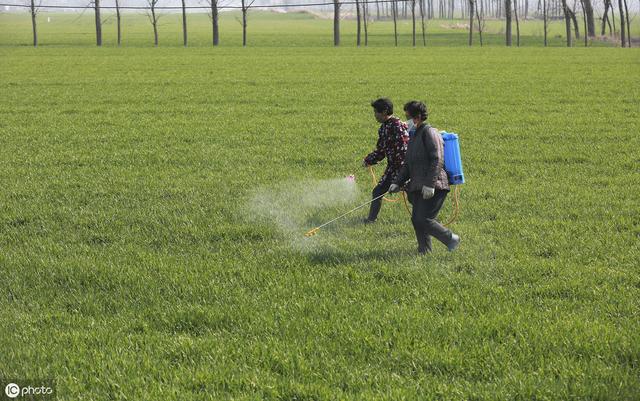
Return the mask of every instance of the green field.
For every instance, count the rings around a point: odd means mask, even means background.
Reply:
[[[29,48],[29,22],[0,14],[0,382],[54,379],[59,400],[638,400],[640,396],[640,120],[639,49],[599,48],[546,48],[463,47],[403,48],[383,47],[393,38],[381,34],[372,48],[331,47],[330,21],[314,22],[294,30],[295,21],[284,19],[277,36],[267,33],[268,21],[256,18],[250,49],[226,43],[240,40],[236,32],[219,48],[206,47],[207,30],[192,34],[199,47],[180,49],[179,25],[153,49],[149,27],[137,24],[124,47],[94,48],[90,22],[42,33],[42,48]],[[385,204],[376,225],[361,225],[364,210],[306,240],[301,235],[308,229],[368,199],[372,181],[359,163],[375,144],[377,127],[368,102],[379,96],[390,96],[398,106],[411,99],[424,99],[431,107],[431,125],[460,134],[467,183],[461,188],[461,216],[452,228],[463,237],[461,247],[451,254],[439,243],[428,257],[417,257],[412,225],[402,205]],[[355,172],[356,192],[346,193],[331,182]],[[448,34],[455,43],[465,44],[465,32]],[[449,200],[441,217],[451,215]]]

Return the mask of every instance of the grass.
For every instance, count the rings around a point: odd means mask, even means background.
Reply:
[[[640,250],[638,76],[638,49],[449,48],[411,49],[296,48],[256,34],[256,48],[176,48],[114,47],[67,46],[58,38],[39,48],[0,46],[0,378],[52,378],[61,400],[184,400],[539,399],[637,399],[640,392]],[[412,228],[401,205],[385,205],[377,225],[362,226],[355,215],[317,234],[318,248],[298,250],[275,225],[251,221],[253,196],[272,190],[293,209],[301,201],[282,189],[357,173],[359,202],[367,200],[371,182],[358,163],[374,144],[376,128],[368,102],[384,94],[399,104],[415,97],[430,103],[432,125],[460,134],[467,182],[462,189],[462,215],[453,228],[464,239],[459,250],[450,254],[438,243],[433,255],[417,258]],[[345,207],[319,209],[300,233]],[[17,42],[2,29],[1,43]],[[284,32],[282,38],[316,33]],[[442,217],[451,212],[448,200]]]

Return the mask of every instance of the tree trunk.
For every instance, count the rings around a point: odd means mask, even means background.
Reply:
[[[586,48],[588,45],[588,35],[586,34],[587,32],[587,16],[585,11],[585,7],[584,0],[580,0],[580,2],[583,13],[584,33],[585,31],[584,40],[584,44]]]
[[[572,10],[567,6],[567,11],[568,9],[569,14],[574,26],[575,34],[576,39],[580,39],[579,25],[577,19],[575,12]]]
[[[478,25],[478,29],[480,45],[482,48],[483,44],[483,40],[482,33],[483,30],[481,18],[481,13],[483,13],[483,8],[479,13],[477,5],[478,1],[476,0],[475,5],[475,9]]]
[[[186,7],[185,0],[182,0],[182,17],[183,37],[183,43],[184,47],[187,47],[188,40],[187,37],[187,24]]]
[[[547,0],[543,0],[543,19],[544,39],[544,46],[546,47],[548,44],[548,38],[547,40],[548,34],[548,28],[547,7]]]
[[[601,35],[604,36],[606,33],[606,25],[608,21],[609,23],[608,16],[609,4],[610,4],[609,0],[605,0],[605,7],[602,19]]]
[[[398,12],[397,5],[397,0],[392,0],[392,9],[394,28],[394,33],[395,45],[397,48],[398,44],[397,23],[397,16]]]
[[[116,11],[117,27],[117,45],[120,46],[121,44],[121,16],[120,11],[119,0],[115,0]]]
[[[32,23],[33,39],[33,46],[37,48],[38,42],[37,29],[36,18],[37,12],[35,8],[35,0],[31,0],[30,6]]]
[[[338,0],[333,0],[334,10],[334,46],[339,46],[340,44],[340,4]]]
[[[514,10],[514,14],[516,22],[516,39],[517,47],[521,46],[520,45],[520,33],[519,22],[518,11],[517,0],[513,0]]]
[[[211,11],[212,25],[212,42],[213,46],[219,46],[219,19],[218,0],[210,0]]]
[[[355,0],[356,9],[357,21],[357,46],[359,47],[361,44],[361,23],[360,8],[360,4],[359,0]]]
[[[585,31],[589,37],[595,37],[596,34],[595,29],[595,23],[593,6],[590,0],[583,0],[583,4],[586,18],[587,27]]]
[[[504,4],[505,8],[506,26],[506,46],[511,46],[512,44],[512,26],[511,5],[511,0],[505,0]]]
[[[245,5],[245,0],[242,0],[242,29],[243,39],[242,43],[243,47],[246,47],[247,43],[247,9]]]
[[[152,22],[154,33],[154,44],[157,48],[158,44],[158,39],[157,20],[155,10],[156,1],[154,0],[153,0],[151,6],[152,18]]]
[[[567,47],[571,47],[572,45],[571,21],[571,19],[566,1],[567,0],[562,0],[562,5],[564,13],[565,25],[566,31],[566,35]]]
[[[380,13],[380,9],[379,0],[377,0],[375,1],[376,7],[376,20],[380,20],[381,15]]]
[[[363,13],[363,20],[364,34],[365,40],[363,45],[368,46],[368,20],[367,22],[368,14],[368,3],[369,2],[365,1],[361,4],[363,5],[362,9]]]
[[[469,34],[468,45],[472,47],[473,41],[473,22],[474,14],[473,12],[474,8],[474,4],[473,0],[469,0]]]
[[[412,46],[415,47],[416,45],[416,27],[415,10],[415,6],[416,0],[411,0],[411,7],[412,27]]]
[[[97,46],[101,46],[102,44],[102,32],[101,27],[100,4],[100,0],[94,0],[94,10],[95,18],[96,38],[96,42]]]
[[[629,48],[631,47],[631,43],[630,26],[629,13],[627,5],[627,0],[624,0],[624,4],[626,19],[627,35],[627,43]]]
[[[621,42],[622,47],[625,47],[626,43],[625,19],[625,16],[623,8],[623,2],[622,0],[618,0],[619,10],[620,22]]]
[[[420,1],[420,5],[421,23],[422,32],[423,46],[426,46],[426,37],[425,16],[425,0],[418,0]]]

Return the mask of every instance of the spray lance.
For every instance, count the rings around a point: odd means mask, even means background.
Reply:
[[[388,193],[388,191],[372,199],[337,217],[319,226],[312,229],[305,233],[305,236],[308,237],[314,236],[320,229],[346,216],[367,205],[371,203],[376,200],[381,198]]]

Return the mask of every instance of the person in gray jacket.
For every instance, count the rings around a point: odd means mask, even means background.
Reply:
[[[405,185],[409,200],[412,205],[412,221],[418,244],[418,253],[423,254],[432,252],[431,235],[447,246],[450,251],[454,250],[460,243],[460,237],[439,223],[436,219],[450,189],[447,174],[444,168],[444,146],[442,138],[438,130],[429,126],[426,122],[428,115],[427,107],[423,102],[412,101],[403,106],[407,117],[413,121],[417,130],[409,142],[404,164],[389,190],[390,193],[398,192]]]

